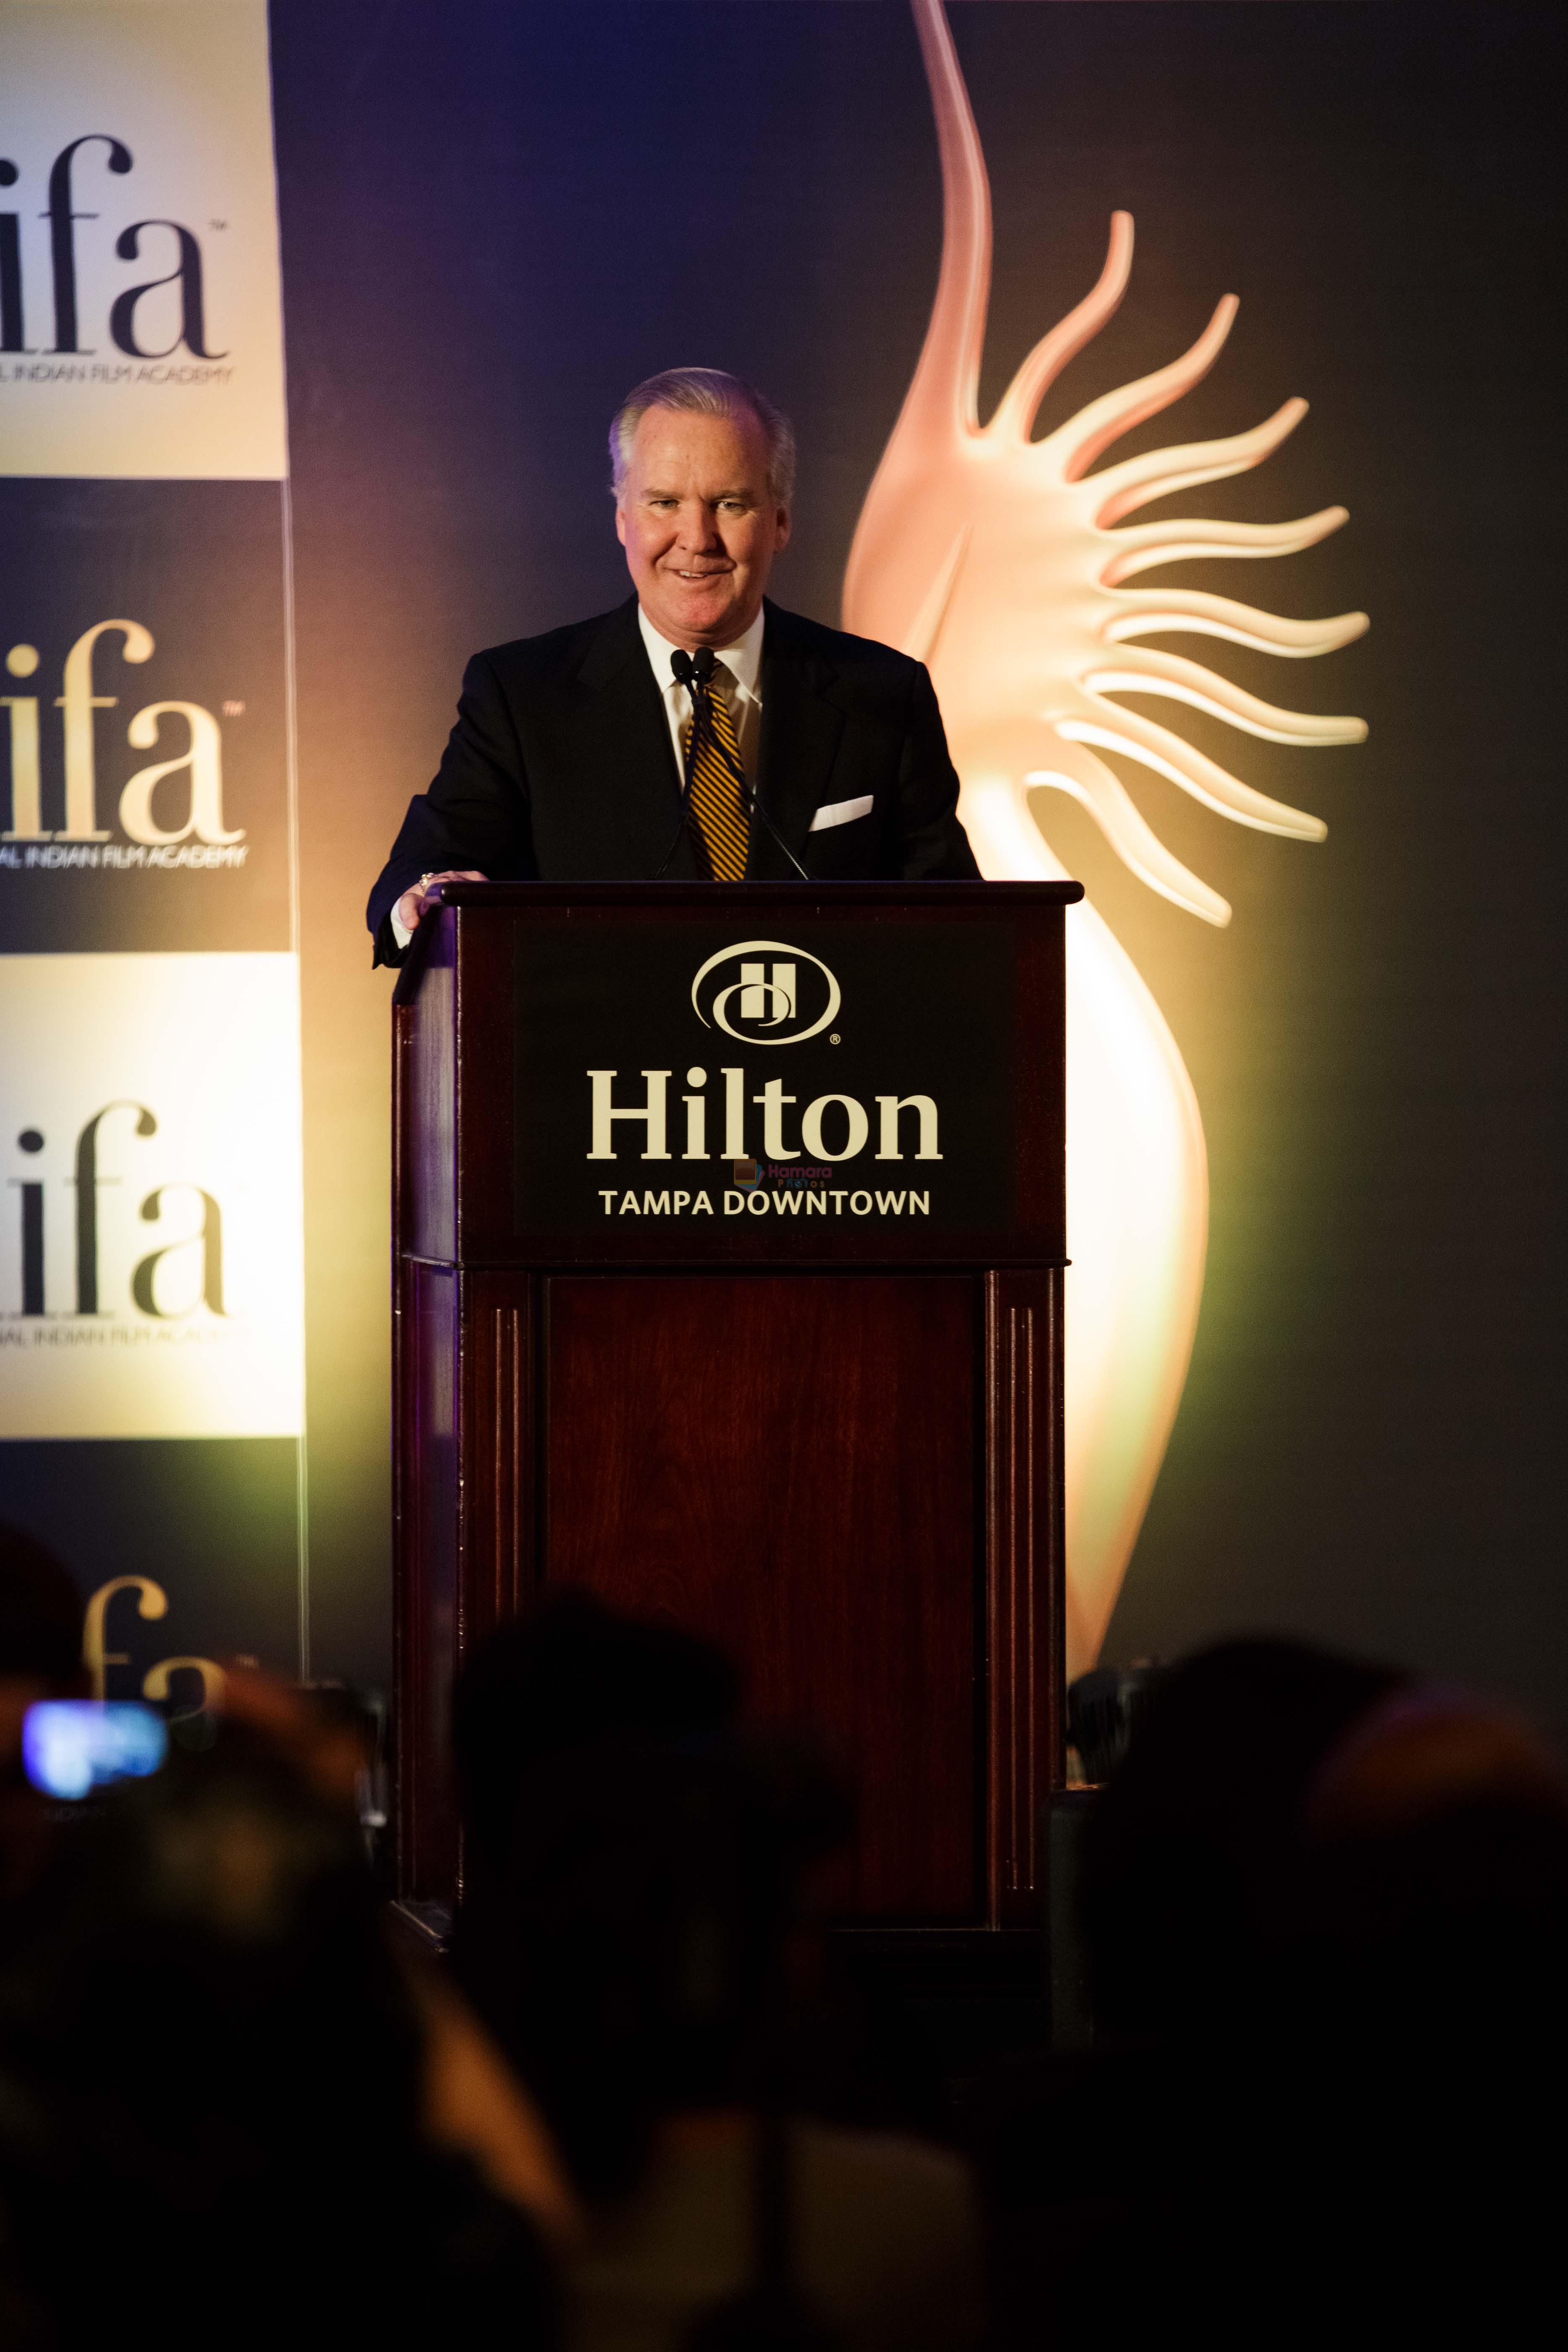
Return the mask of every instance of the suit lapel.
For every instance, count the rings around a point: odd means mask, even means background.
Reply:
[[[637,606],[635,597],[608,616],[592,638],[579,663],[575,680],[582,696],[581,722],[586,740],[600,739],[607,751],[610,769],[619,780],[634,777],[678,800],[679,782],[665,712],[637,622]]]
[[[604,801],[617,836],[625,840],[628,872],[651,874],[667,849],[679,812],[679,782],[665,711],[637,622],[635,595],[610,615],[591,640],[575,671],[572,728],[580,782]],[[696,871],[687,842],[682,840],[667,871],[672,878]]]
[[[757,791],[781,836],[800,857],[816,809],[831,797],[831,776],[845,723],[843,711],[831,698],[835,670],[795,625],[793,615],[767,603],[761,681],[763,709]],[[760,819],[754,822],[748,876],[785,874],[790,870]]]

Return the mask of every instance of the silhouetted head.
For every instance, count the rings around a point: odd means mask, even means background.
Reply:
[[[43,1865],[56,1829],[48,1804],[25,1779],[22,1759],[23,1724],[29,1706],[41,1700],[81,1695],[89,1685],[81,1664],[84,1605],[70,1577],[59,1561],[32,1537],[14,1527],[0,1524],[0,1903],[6,1917],[13,1899],[24,1895]]]
[[[26,1930],[0,1957],[0,2209],[8,2209],[30,2293],[58,2319],[62,2345],[103,2343],[121,2322],[127,2277],[171,2279],[228,2345],[267,2347],[303,2331],[310,2342],[338,2341],[366,2329],[396,2341],[450,2324],[460,2336],[475,2332],[475,2298],[498,2287],[527,2336],[539,2326],[546,2277],[534,2231],[423,2137],[424,2033],[388,1939],[353,1812],[258,1721],[221,1718],[210,1749],[174,1749],[157,1775],[106,1791],[58,1843],[28,1908]]]
[[[368,2153],[408,2145],[416,2123],[418,2045],[415,2027],[384,1942],[353,1822],[312,1795],[289,1765],[220,1727],[215,1748],[196,1755],[176,1748],[156,1776],[105,1792],[60,1839],[0,1968],[0,2178],[37,2282],[68,2318],[68,2343],[105,2324],[129,2263],[180,2276],[199,2307],[224,2309],[244,2278],[240,2312],[279,2311],[303,2289],[309,2247],[318,2260],[338,2235],[322,2221],[339,2199],[363,2227]],[[95,2256],[84,2266],[74,2250],[90,2239]]]
[[[1166,1671],[1146,1696],[1126,1756],[1093,1808],[1086,1825],[1083,1870],[1084,1924],[1092,1954],[1097,2015],[1111,2032],[1134,2035],[1200,2032],[1210,2018],[1228,2009],[1300,1863],[1308,1797],[1327,1756],[1352,1725],[1402,1682],[1395,1671],[1279,1639],[1221,1643]]]
[[[516,1792],[523,1777],[543,1756],[613,1735],[664,1745],[712,1736],[733,1722],[740,1698],[740,1676],[722,1651],[671,1625],[620,1614],[577,1588],[550,1591],[528,1614],[502,1625],[477,1647],[459,1677],[454,1696],[453,1740],[458,1805],[473,1856],[481,1865],[504,1852],[510,1836]]]
[[[36,1681],[56,1690],[74,1686],[81,1666],[84,1604],[68,1570],[46,1548],[23,1530],[0,1522],[0,1678]]]
[[[1533,2047],[1538,2066],[1551,2041],[1563,2065],[1562,1985],[1568,1977],[1568,1763],[1530,1727],[1490,1700],[1449,1688],[1414,1686],[1394,1695],[1361,1719],[1324,1761],[1307,1802],[1309,1850],[1296,1926],[1302,1981],[1311,1985],[1323,2038],[1363,2051],[1368,2064],[1432,2074],[1432,2053],[1442,2051],[1445,2094],[1451,2102],[1468,2058],[1474,2095],[1488,2079],[1500,2086],[1510,2062]]]
[[[1557,2236],[1558,2168],[1541,2152],[1568,2095],[1568,2032],[1562,1991],[1568,1971],[1568,1777],[1560,1759],[1525,1726],[1473,1695],[1412,1685],[1362,1716],[1326,1759],[1309,1793],[1297,1880],[1261,1969],[1250,2050],[1268,2049],[1267,2103],[1258,2100],[1237,2133],[1269,2187],[1271,2212],[1290,2215],[1297,2242],[1273,2262],[1274,2275],[1311,2276],[1316,2305],[1306,2331],[1318,2341],[1352,2307],[1385,2313],[1402,2328],[1447,2338],[1462,2309],[1492,2309],[1500,2279],[1520,2309],[1540,2299]]]
[[[581,2188],[592,2198],[614,2194],[632,2184],[662,2115],[755,2105],[775,2086],[789,2007],[785,1958],[809,1865],[841,1843],[850,1826],[849,1800],[828,1770],[794,1745],[720,1739],[686,1750],[632,1738],[612,1737],[541,1758],[520,1790],[496,1934],[508,1965],[494,2021],[540,2098]]]

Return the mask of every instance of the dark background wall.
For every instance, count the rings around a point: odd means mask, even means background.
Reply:
[[[1235,903],[1233,927],[1216,933],[1142,890],[1059,797],[1042,810],[1052,841],[1130,948],[1172,1024],[1204,1106],[1214,1190],[1208,1287],[1185,1402],[1108,1644],[1109,1656],[1167,1655],[1226,1628],[1280,1626],[1494,1683],[1568,1726],[1559,1507],[1563,845],[1547,580],[1563,515],[1547,282],[1562,229],[1548,60],[1555,12],[1503,5],[964,4],[951,12],[991,172],[998,236],[985,394],[1097,275],[1112,206],[1135,214],[1138,254],[1122,311],[1055,389],[1041,423],[1178,353],[1227,289],[1243,303],[1226,356],[1200,390],[1115,452],[1245,428],[1300,392],[1312,414],[1267,468],[1176,502],[1174,510],[1275,520],[1342,500],[1352,522],[1321,548],[1275,565],[1185,567],[1180,578],[1301,614],[1367,608],[1373,633],[1345,653],[1290,668],[1222,648],[1217,665],[1269,698],[1368,718],[1362,751],[1292,751],[1186,727],[1262,789],[1328,819],[1320,849],[1241,831],[1131,771],[1128,782],[1173,849]],[[316,1672],[387,1673],[386,975],[371,975],[362,903],[408,795],[429,779],[469,651],[605,607],[626,587],[605,494],[604,424],[624,389],[655,367],[695,360],[754,375],[795,415],[805,456],[795,543],[776,583],[782,600],[833,621],[853,523],[918,351],[934,279],[941,216],[933,138],[912,26],[896,0],[537,6],[512,0],[272,0],[289,368],[302,775],[311,1582]]]

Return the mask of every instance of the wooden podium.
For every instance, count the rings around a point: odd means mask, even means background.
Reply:
[[[455,885],[421,929],[395,993],[395,1474],[399,1870],[405,1898],[450,1901],[462,1870],[447,1763],[450,1687],[466,1652],[550,1581],[573,1581],[628,1610],[664,1614],[721,1643],[742,1664],[755,1718],[810,1727],[856,1780],[861,1829],[841,1886],[845,1921],[864,1929],[974,1931],[1037,1924],[1040,1806],[1061,1775],[1064,910],[1081,888],[1068,884]]]

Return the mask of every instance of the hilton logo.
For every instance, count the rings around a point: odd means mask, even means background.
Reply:
[[[838,982],[824,962],[805,950],[773,940],[748,940],[718,952],[704,962],[692,981],[691,1003],[703,1024],[743,1042],[770,1046],[798,1043],[826,1031],[842,1003]],[[767,965],[755,958],[769,954],[788,959]]]
[[[789,1117],[801,1099],[774,1076],[748,1097],[744,1066],[721,1068],[722,1147],[710,1151],[707,1068],[693,1064],[685,1074],[682,1161],[742,1161],[754,1157],[748,1133],[748,1107],[762,1110],[762,1157],[773,1164],[809,1160],[831,1167],[867,1154],[879,1160],[901,1160],[906,1139],[917,1141],[913,1158],[940,1161],[938,1104],[930,1094],[876,1094],[876,1150],[870,1153],[874,1117],[865,1103],[848,1092],[826,1092],[805,1102],[796,1121]],[[690,1004],[702,1024],[748,1045],[798,1045],[825,1032],[843,1002],[837,979],[820,958],[782,941],[749,940],[717,952],[701,964],[691,984]],[[673,1160],[668,1083],[674,1069],[643,1067],[644,1102],[635,1106],[615,1102],[616,1068],[590,1069],[591,1126],[590,1160],[616,1160],[619,1155],[615,1130],[622,1123],[642,1128],[643,1160]]]

